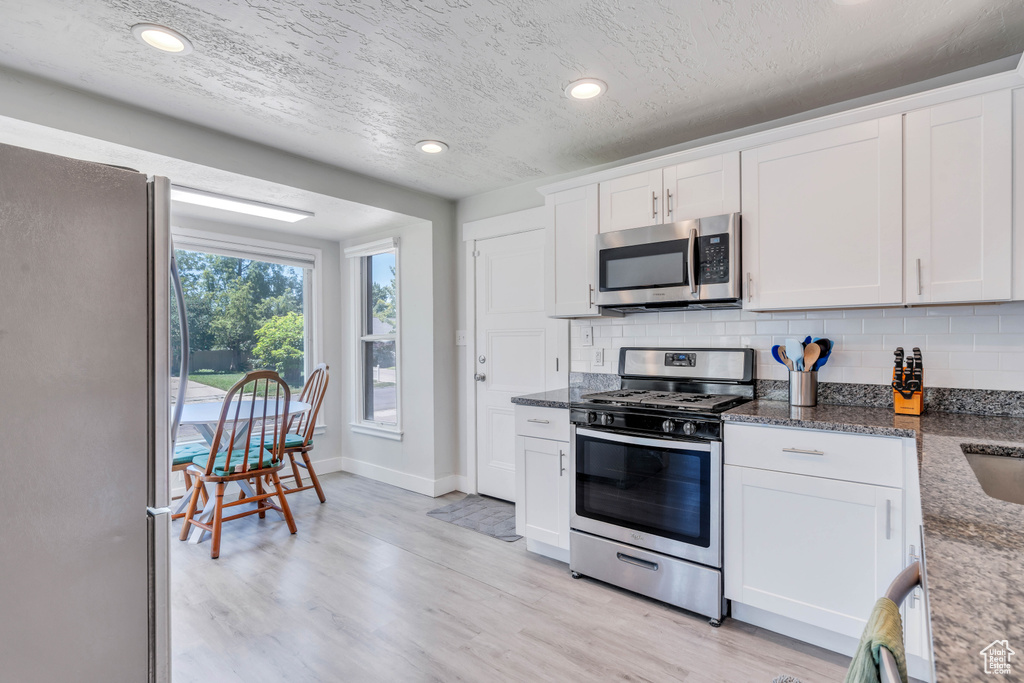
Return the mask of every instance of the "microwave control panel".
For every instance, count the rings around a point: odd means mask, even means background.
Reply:
[[[699,272],[698,283],[703,284],[710,284],[727,283],[729,279],[729,233],[698,237],[698,258]]]

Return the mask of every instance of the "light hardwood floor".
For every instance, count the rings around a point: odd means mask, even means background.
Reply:
[[[572,580],[566,565],[526,552],[524,540],[509,544],[429,517],[424,513],[463,497],[459,492],[432,499],[357,476],[339,473],[322,476],[327,502],[321,506],[314,495],[289,496],[299,531],[293,537],[275,513],[226,523],[220,559],[210,560],[208,541],[196,546],[172,540],[172,625],[173,681],[259,682],[266,681],[688,681],[768,682],[784,672],[805,682],[842,681],[848,659],[729,619],[717,630],[702,618],[588,579]]]

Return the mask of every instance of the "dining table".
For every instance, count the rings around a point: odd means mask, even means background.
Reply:
[[[234,443],[235,449],[243,449],[249,437],[249,415],[258,420],[276,420],[283,407],[288,418],[284,424],[288,426],[292,417],[307,412],[312,408],[311,404],[296,400],[289,400],[285,409],[283,400],[270,400],[258,399],[254,400],[231,401],[225,421],[226,430],[235,418],[237,408],[238,418]],[[193,426],[208,445],[212,448],[220,418],[224,405],[224,401],[210,401],[206,402],[187,403],[183,406],[180,424]],[[194,527],[189,538],[190,545],[200,543],[207,532],[199,527]],[[185,492],[174,512],[176,514],[184,511],[191,495],[191,488]],[[199,517],[199,521],[208,523],[213,517],[213,506],[209,504]],[[255,495],[247,481],[241,479],[237,483],[247,496]],[[217,452],[222,453],[227,449],[227,439],[223,439]],[[193,477],[193,486],[202,484],[197,477]],[[253,435],[259,435],[259,428],[253,427]]]

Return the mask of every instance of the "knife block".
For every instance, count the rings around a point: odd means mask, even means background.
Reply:
[[[918,416],[922,414],[924,405],[923,400],[923,387],[919,390],[914,392],[910,398],[906,398],[898,391],[893,388],[894,402],[894,409],[896,414],[911,415]],[[895,382],[895,370],[893,373],[893,379]]]

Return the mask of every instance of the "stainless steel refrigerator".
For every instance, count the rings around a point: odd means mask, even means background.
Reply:
[[[0,145],[0,679],[14,681],[169,681],[168,531],[169,430],[168,351],[170,245],[168,181],[123,169]]]

